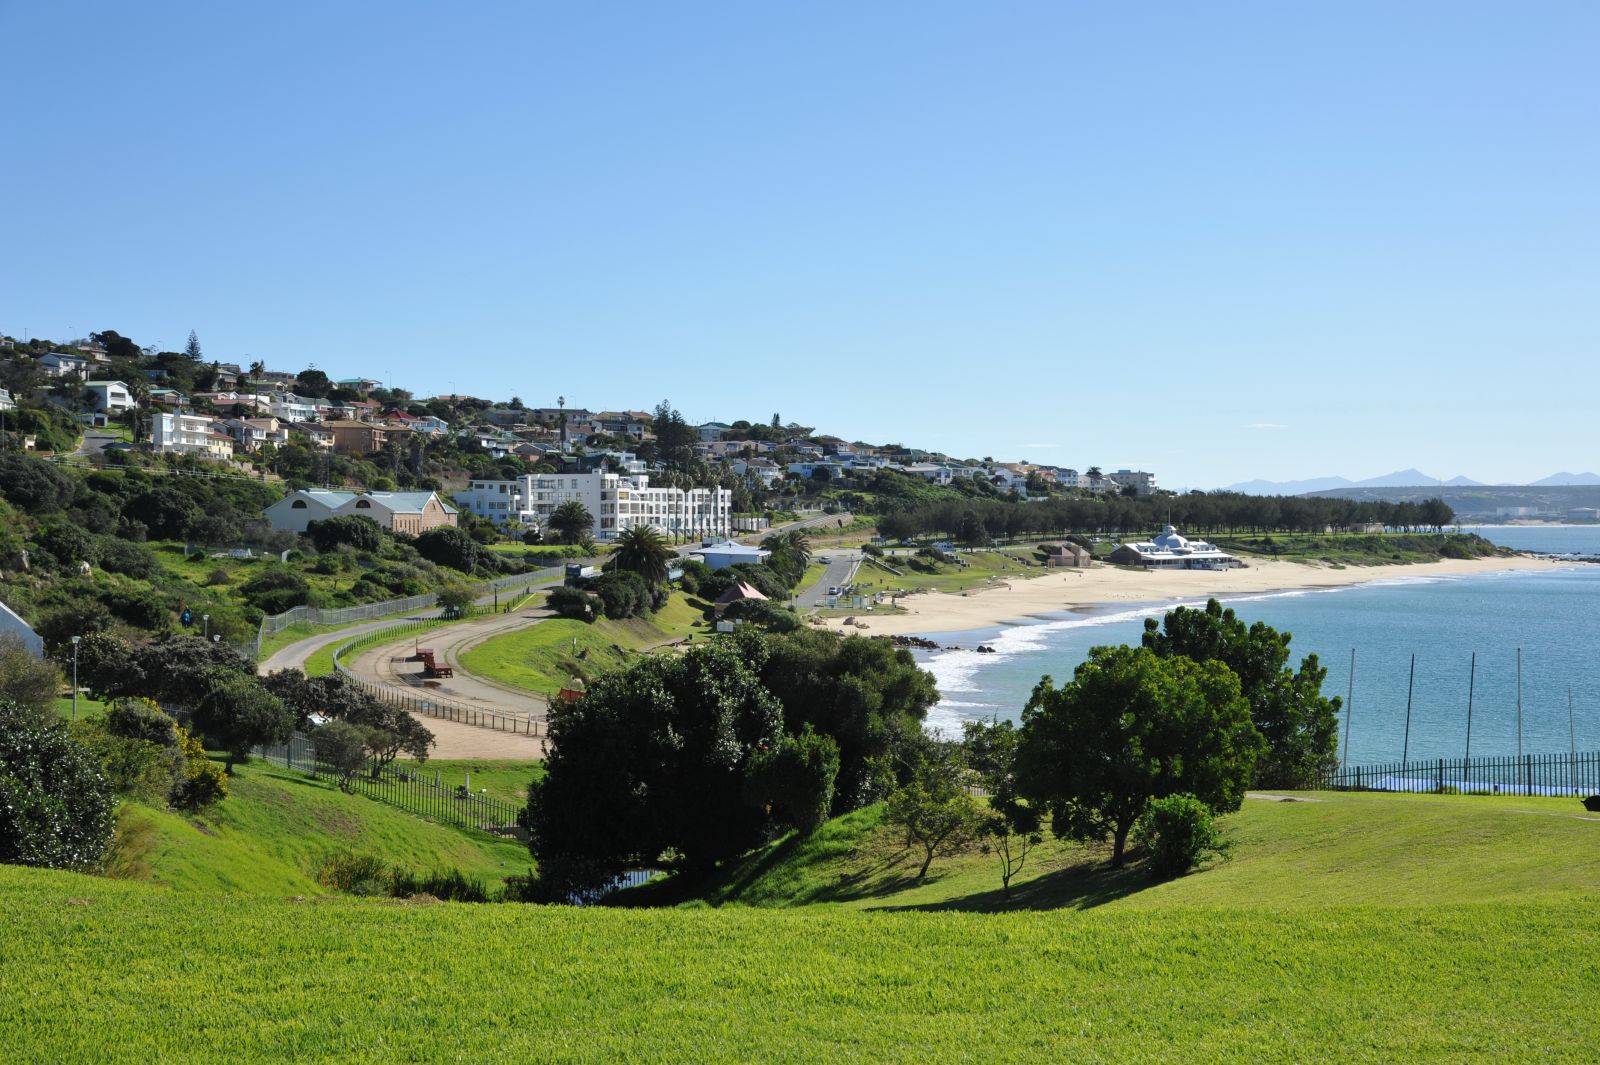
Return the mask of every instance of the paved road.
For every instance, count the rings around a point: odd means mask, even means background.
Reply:
[[[90,429],[85,431],[78,449],[73,453],[73,457],[83,456],[93,461],[105,447],[120,440],[119,436],[103,431]]]
[[[830,587],[846,587],[854,578],[862,557],[861,551],[857,549],[833,549],[819,554],[824,554],[833,559],[817,582],[796,596],[797,605],[802,608],[825,607]]]

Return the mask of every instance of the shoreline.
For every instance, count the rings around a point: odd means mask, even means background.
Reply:
[[[855,618],[866,626],[844,627],[842,618],[825,619],[824,626],[834,631],[872,635],[934,635],[995,628],[1035,618],[1059,617],[1062,613],[1112,605],[1159,605],[1206,598],[1342,587],[1396,579],[1467,576],[1512,571],[1542,571],[1564,567],[1571,563],[1521,554],[1513,556],[1338,569],[1319,564],[1272,560],[1255,561],[1247,568],[1224,571],[1180,570],[1134,572],[1100,565],[1088,570],[1064,570],[1033,578],[1003,582],[985,589],[963,593],[922,592],[899,600],[906,613],[880,616],[864,611]]]

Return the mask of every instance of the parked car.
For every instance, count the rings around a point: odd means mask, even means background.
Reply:
[[[823,555],[818,558],[817,561],[822,564],[830,564],[834,561],[831,556]]]
[[[836,596],[840,594],[839,588],[836,586],[830,586],[827,593],[830,596]]]

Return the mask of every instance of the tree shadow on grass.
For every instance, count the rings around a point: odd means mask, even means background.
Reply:
[[[882,911],[940,911],[993,912],[1090,909],[1127,897],[1156,884],[1143,868],[1135,866],[1113,869],[1097,858],[1058,868],[1013,886],[1009,896],[1000,888],[932,902],[870,907]]]

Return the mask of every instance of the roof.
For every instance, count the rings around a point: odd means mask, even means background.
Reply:
[[[692,553],[743,556],[757,558],[771,554],[767,550],[749,546],[730,541],[704,546]]]
[[[374,491],[362,493],[392,510],[401,513],[420,513],[426,506],[428,502],[436,497],[436,493],[431,491],[395,492]]]
[[[736,602],[746,600],[767,600],[766,596],[744,581],[737,581],[714,601],[714,605],[724,606]]]

